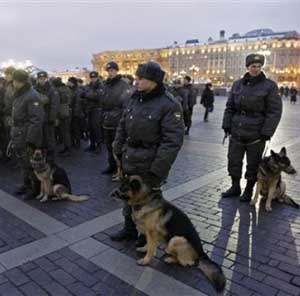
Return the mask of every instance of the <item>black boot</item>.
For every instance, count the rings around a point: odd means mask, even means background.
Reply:
[[[88,146],[88,147],[84,149],[84,152],[95,152],[96,147],[94,146],[96,145],[92,145]]]
[[[185,132],[185,135],[189,135],[189,133],[190,127],[188,127]]]
[[[241,193],[240,180],[239,178],[232,178],[232,186],[226,191],[221,194],[222,199],[223,198],[236,197],[240,196]]]
[[[115,172],[115,168],[114,170],[111,166],[109,166],[100,173],[105,175],[108,174],[106,175],[111,174],[113,174]]]
[[[240,201],[243,202],[250,202],[252,197],[254,185],[255,185],[256,181],[250,180],[248,180],[247,183],[246,187],[241,197],[240,196]]]
[[[21,186],[17,187],[14,193],[17,195],[22,195],[26,193],[27,189],[27,187],[23,184],[24,185],[19,185]]]
[[[110,236],[110,239],[114,241],[127,241],[136,240],[138,236],[138,232],[137,231],[135,225],[132,220],[131,217],[125,217],[125,221],[123,229],[118,232],[117,233]]]
[[[38,194],[39,193],[34,192],[32,189],[28,189],[26,192],[26,194],[24,196],[23,200],[31,200],[35,199]]]

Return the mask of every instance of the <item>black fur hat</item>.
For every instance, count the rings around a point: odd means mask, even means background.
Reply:
[[[37,73],[37,78],[47,78],[48,76],[48,75],[46,71],[41,71]]]
[[[263,67],[265,60],[265,59],[264,55],[258,54],[249,54],[246,58],[246,67],[251,66],[249,65],[256,63],[260,63]]]
[[[26,71],[18,69],[13,72],[13,76],[12,77],[14,81],[17,81],[25,83],[29,81],[29,75]]]
[[[165,73],[161,68],[160,64],[156,62],[152,61],[147,62],[142,64],[139,64],[137,69],[136,71],[136,75],[144,78],[158,83],[162,83],[165,75]]]
[[[68,80],[70,82],[76,86],[77,86],[78,82],[77,78],[73,77],[69,77]]]
[[[99,76],[98,72],[96,71],[92,71],[89,73],[89,77],[92,78],[98,78]]]
[[[107,72],[109,70],[111,69],[115,69],[113,70],[119,71],[119,67],[117,63],[112,61],[108,63],[107,64],[105,68]]]

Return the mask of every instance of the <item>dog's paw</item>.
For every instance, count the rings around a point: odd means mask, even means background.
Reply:
[[[173,257],[170,256],[164,259],[165,264],[166,263],[169,264],[173,264],[177,263],[177,260]]]
[[[145,257],[144,258],[137,260],[137,264],[143,266],[148,265],[150,263],[150,259],[149,259]]]
[[[136,251],[142,253],[148,252],[147,251],[147,246],[145,245],[146,246],[136,248]]]
[[[43,198],[45,196],[42,194],[38,194],[40,195],[36,196],[36,199],[39,200]]]
[[[272,209],[271,205],[266,205],[266,207],[265,208],[267,212],[271,212],[272,210]]]
[[[40,202],[44,202],[48,201],[48,196],[44,196],[40,201]]]

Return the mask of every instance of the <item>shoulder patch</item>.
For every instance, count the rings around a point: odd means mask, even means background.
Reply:
[[[180,121],[182,116],[181,113],[182,112],[174,112],[175,119],[179,121]]]

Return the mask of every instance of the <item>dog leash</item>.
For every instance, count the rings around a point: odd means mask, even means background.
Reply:
[[[270,139],[268,142],[267,140],[267,144],[264,150],[262,158],[264,158],[266,155],[270,147],[271,141]]]

